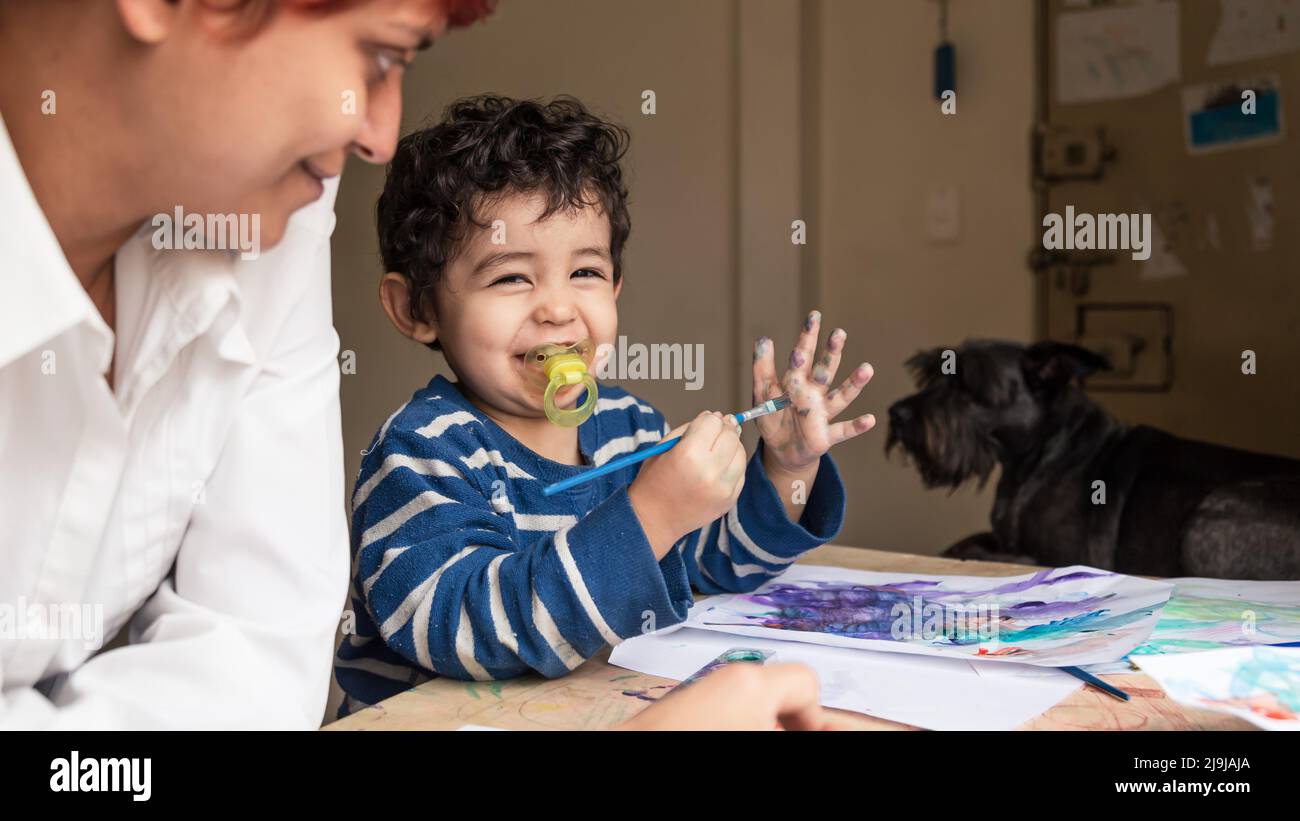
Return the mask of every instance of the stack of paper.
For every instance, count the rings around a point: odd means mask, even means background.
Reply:
[[[1054,667],[1120,659],[1148,637],[1173,586],[1083,567],[1046,570],[1015,577],[990,578],[866,572],[824,567],[796,566],[749,594],[714,596],[695,605],[683,626],[627,641],[614,649],[611,664],[682,681],[726,650],[743,647],[775,652],[775,661],[805,663],[819,674],[823,704],[930,729],[1010,729],[1036,717],[1081,686],[1078,680]]]
[[[1149,636],[1173,586],[1080,566],[1001,578],[867,572],[815,566],[794,566],[749,594],[713,596],[694,605],[683,627],[628,640],[613,650],[611,664],[680,681],[735,646],[774,651],[776,660],[809,664],[821,679],[823,704],[935,730],[1007,729],[1024,724],[1076,690],[1080,681],[1053,667],[1119,660]]]
[[[822,704],[933,730],[1009,730],[1041,714],[1077,689],[1081,683],[1073,677],[1049,668],[1027,668],[1038,675],[1006,677],[980,674],[977,668],[993,668],[1014,672],[1028,666],[882,653],[767,639],[741,638],[718,632],[689,628],[669,629],[623,642],[612,651],[611,664],[651,675],[682,681],[726,650],[738,647],[773,650],[774,656],[769,663],[804,663],[820,677]]]
[[[1300,582],[1250,582],[1187,578],[1156,582],[1078,566],[996,578],[867,572],[797,565],[752,593],[710,597],[695,605],[682,626],[628,641],[614,649],[612,664],[681,681],[728,649],[742,647],[772,651],[776,660],[809,664],[821,678],[823,704],[931,729],[1004,729],[1018,726],[1054,705],[1081,685],[1056,667],[1080,665],[1095,673],[1131,672],[1130,660],[1157,679],[1180,702],[1237,714],[1263,727],[1293,729],[1300,725],[1300,650],[1270,645],[1300,642]]]

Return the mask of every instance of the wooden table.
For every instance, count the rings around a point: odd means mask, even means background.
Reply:
[[[608,665],[608,648],[563,678],[550,680],[534,675],[506,681],[467,682],[445,678],[434,679],[325,727],[329,730],[453,730],[467,724],[519,730],[605,729],[638,713],[652,702],[645,700],[667,693],[677,682]],[[1136,673],[1104,677],[1130,694],[1132,700],[1124,703],[1090,687],[1082,688],[1040,716],[1022,726],[1024,730],[1158,730],[1254,729],[1247,721],[1222,714],[1185,707],[1171,700],[1150,677]],[[798,563],[868,570],[984,576],[1022,575],[1032,569],[1023,565],[954,560],[858,548],[829,545],[810,552]],[[908,730],[914,727],[856,713],[837,711],[849,725],[872,730]]]

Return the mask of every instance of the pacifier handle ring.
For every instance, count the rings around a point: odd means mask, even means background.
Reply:
[[[589,374],[584,374],[581,384],[586,388],[586,397],[583,403],[576,408],[569,410],[558,408],[554,402],[555,393],[559,388],[569,386],[559,379],[554,379],[549,382],[544,395],[544,409],[549,419],[555,424],[566,427],[575,427],[585,421],[592,414],[597,398],[597,388],[594,378]]]

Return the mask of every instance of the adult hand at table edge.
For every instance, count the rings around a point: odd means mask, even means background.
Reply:
[[[772,729],[813,730],[836,729],[833,716],[821,708],[818,681],[812,669],[800,664],[782,664],[767,666],[743,663],[723,667],[685,688],[673,692],[616,728],[631,730],[767,730]]]

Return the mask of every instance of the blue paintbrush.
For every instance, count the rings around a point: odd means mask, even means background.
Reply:
[[[1117,698],[1124,701],[1129,701],[1130,697],[1126,692],[1075,666],[1066,666],[1059,669],[1087,683],[1092,685]]]
[[[550,496],[599,477],[668,451],[681,441],[681,435],[658,442],[652,446],[616,459],[604,465],[550,485],[543,489],[543,496]],[[738,424],[782,410],[790,404],[788,395],[782,395],[743,412],[731,414]]]

